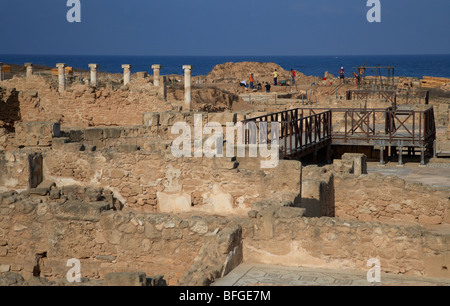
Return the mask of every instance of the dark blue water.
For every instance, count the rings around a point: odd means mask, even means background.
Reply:
[[[423,76],[450,77],[450,55],[430,55],[356,56],[185,56],[70,56],[48,55],[0,55],[0,62],[22,65],[27,62],[31,62],[37,65],[55,67],[56,63],[64,63],[75,68],[88,70],[88,63],[99,63],[99,71],[114,73],[122,73],[122,64],[132,64],[132,72],[146,71],[152,74],[151,65],[160,63],[163,67],[162,74],[183,74],[182,65],[193,65],[193,75],[206,75],[218,64],[229,62],[253,61],[258,62],[273,62],[278,64],[288,71],[292,68],[309,76],[323,76],[325,70],[337,75],[340,67],[344,66],[349,76],[354,71],[353,67],[362,65],[371,66],[395,66],[395,76],[421,77]]]

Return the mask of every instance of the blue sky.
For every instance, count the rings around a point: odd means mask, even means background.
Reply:
[[[169,1],[139,0],[80,0],[82,23],[70,23],[66,21],[67,0],[0,0],[0,54],[152,55],[358,55],[401,54],[450,54],[450,0],[381,0],[382,23],[369,23],[366,18],[367,0],[214,0],[173,0]]]

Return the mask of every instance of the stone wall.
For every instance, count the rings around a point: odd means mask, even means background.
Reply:
[[[0,267],[2,271],[20,273],[27,281],[32,275],[55,279],[65,279],[68,271],[67,262],[71,258],[80,259],[82,278],[103,279],[108,273],[141,271],[149,275],[163,275],[168,285],[207,285],[232,269],[242,261],[241,226],[235,220],[216,217],[182,217],[165,214],[142,214],[128,213],[115,210],[106,198],[109,193],[100,189],[81,189],[73,186],[60,189],[53,186],[48,195],[6,193],[0,196]]]
[[[50,279],[65,279],[68,270],[67,261],[73,258],[80,259],[82,278],[105,279],[110,273],[131,272],[142,272],[148,275],[163,275],[168,285],[209,285],[213,280],[226,274],[243,261],[248,262],[301,267],[329,268],[354,271],[367,271],[366,262],[372,258],[380,259],[382,272],[389,273],[449,278],[448,265],[450,261],[449,234],[444,230],[427,230],[417,225],[392,225],[373,222],[345,221],[332,218],[304,218],[305,208],[263,206],[251,217],[228,217],[141,213],[119,211],[109,190],[71,186],[61,188],[52,185],[26,193],[5,193],[0,195],[0,271],[19,273],[28,281],[33,274]]]
[[[410,183],[400,178],[392,176],[384,176],[380,174],[371,174],[363,176],[357,177],[350,175],[335,176],[336,217],[346,220],[373,221],[403,223],[412,223],[424,225],[435,225],[445,223],[450,223],[450,207],[449,192],[448,188],[433,188],[429,186],[418,183]]]
[[[0,192],[11,190],[21,191],[36,187],[42,180],[42,154],[28,150],[5,152],[4,154],[0,154]]]
[[[16,124],[15,139],[17,147],[48,147],[52,145],[52,141],[54,137],[60,137],[60,126],[59,122],[20,122]]]
[[[0,88],[0,129],[4,128],[10,132],[14,131],[14,127],[15,123],[21,119],[20,111],[19,94],[14,88],[8,89]]]
[[[300,202],[301,163],[294,161],[279,161],[277,168],[265,169],[261,167],[262,158],[238,157],[175,157],[171,149],[172,138],[178,137],[169,133],[170,126],[180,119],[193,120],[192,114],[168,112],[145,119],[147,126],[119,127],[111,127],[59,130],[59,123],[36,122],[22,122],[18,124],[15,139],[17,146],[26,149],[12,151],[2,154],[2,166],[4,170],[0,177],[4,181],[3,190],[21,190],[35,187],[43,180],[55,182],[58,187],[74,185],[109,188],[128,207],[147,211],[176,212],[198,211],[223,214],[246,214],[253,203],[266,199],[282,202],[287,201],[296,206]],[[203,120],[213,120],[224,125],[230,121],[236,121],[237,113],[225,113],[223,114],[205,114]],[[32,155],[33,150],[39,150],[41,157],[39,167],[33,167],[26,163],[27,156],[18,159],[25,151]],[[27,185],[26,181],[31,181],[31,175],[21,175],[25,168],[39,182]],[[248,146],[246,152],[248,157]]]
[[[153,151],[137,151],[125,153],[118,150],[108,150],[89,152],[83,151],[68,152],[63,150],[50,150],[43,153],[44,179],[56,182],[57,186],[72,185],[72,184],[101,187],[111,189],[118,198],[128,207],[148,211],[175,212],[200,211],[214,213],[232,213],[245,214],[252,203],[265,199],[289,200],[293,202],[300,193],[301,163],[293,161],[281,161],[277,168],[263,170],[259,169],[259,160],[222,158],[175,158],[169,152]]]
[[[255,226],[246,229],[243,234],[244,238],[243,249],[245,262],[301,267],[329,268],[343,270],[368,271],[366,264],[370,258],[380,259],[382,272],[397,274],[402,274],[449,278],[448,265],[450,261],[450,237],[448,231],[426,230],[419,226],[411,226],[391,225],[371,222],[345,221],[332,218],[306,218],[292,214],[283,218],[271,210],[258,212]]]
[[[76,84],[69,86],[65,92],[59,94],[51,81],[39,76],[33,76],[27,79],[15,77],[11,80],[2,82],[2,86],[9,90],[16,90],[18,94],[17,103],[20,107],[20,118],[24,121],[54,121],[61,122],[62,126],[71,127],[139,125],[142,121],[142,113],[154,110],[171,110],[172,106],[163,99],[158,99],[158,88],[154,87],[148,80],[135,80],[127,86],[119,89],[105,88],[97,88],[86,85]]]
[[[300,207],[306,209],[305,217],[335,217],[335,196],[334,175],[330,167],[307,166],[302,169],[302,198]]]

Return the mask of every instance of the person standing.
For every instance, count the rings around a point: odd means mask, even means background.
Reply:
[[[343,67],[341,67],[341,70],[340,68],[339,72],[341,83],[344,82],[345,84],[345,71]]]
[[[294,70],[295,69],[291,69],[291,85],[295,85],[295,80],[296,74]]]
[[[271,86],[268,82],[264,83],[267,85],[265,85],[266,91],[266,93],[270,93]]]
[[[274,86],[277,86],[278,82],[278,73],[276,68],[274,72],[273,71],[274,82]]]
[[[250,89],[254,89],[254,77],[252,72],[249,79],[250,87]]]

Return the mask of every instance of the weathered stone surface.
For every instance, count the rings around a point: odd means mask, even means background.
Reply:
[[[56,150],[61,149],[62,149],[64,145],[70,142],[70,139],[65,137],[61,137],[59,138],[53,138],[52,141],[52,148]]]
[[[99,255],[95,257],[95,258],[99,260],[111,262],[115,260],[116,258],[115,256],[109,255]]]
[[[450,278],[449,264],[450,262],[450,256],[447,252],[447,254],[433,255],[429,255],[425,258],[423,262],[424,268],[426,275],[430,277],[445,278],[447,279]]]
[[[159,113],[152,112],[150,113],[144,113],[143,116],[143,124],[149,126],[159,126],[159,117],[160,117]]]
[[[442,221],[442,216],[432,216],[432,217],[424,215],[420,215],[418,218],[418,222],[423,225],[434,225],[441,224],[443,220]]]
[[[88,141],[100,140],[104,138],[103,129],[99,128],[90,128],[92,129],[88,129],[84,130],[84,136],[83,138]]]
[[[335,178],[335,199],[336,217],[343,219],[367,221],[389,221],[406,224],[437,225],[443,223],[448,223],[446,217],[450,207],[450,201],[446,196],[449,191],[445,188],[431,188],[427,186],[419,184],[408,184],[402,179],[395,177],[387,177],[377,174],[370,174],[363,178],[347,176],[339,177]]]
[[[68,220],[74,220],[95,221],[99,221],[100,216],[101,212],[111,209],[111,207],[108,203],[104,202],[100,202],[84,203],[80,201],[69,201],[65,203],[53,207],[58,218]]]
[[[275,213],[275,217],[280,218],[294,218],[303,217],[305,214],[306,209],[302,208],[292,207],[280,207]]]
[[[11,272],[5,271],[7,272],[0,272],[0,286],[20,286],[25,284],[26,283],[23,277],[19,274]]]
[[[105,275],[105,286],[147,286],[146,274],[143,272],[125,272],[123,273],[110,273]]]
[[[21,122],[17,124],[16,131],[16,144],[19,146],[51,146],[53,137],[59,137],[60,133],[60,123],[54,122]]]
[[[42,156],[38,153],[33,153],[26,150],[24,151],[17,151],[7,152],[4,154],[0,153],[0,191],[13,190],[23,190],[36,187],[42,182]]]
[[[157,194],[158,204],[158,208],[160,212],[170,213],[175,212],[186,212],[191,211],[191,205],[192,201],[190,196],[188,194],[176,193],[170,193],[158,192]]]
[[[236,123],[237,119],[237,114],[235,113],[228,112],[224,112],[222,113],[212,113],[208,114],[208,122],[216,122],[222,125],[222,126],[226,126],[228,122],[229,123],[233,124]]]
[[[341,165],[338,161],[336,164],[336,170],[341,171],[343,170],[341,169],[349,169],[350,173],[356,175],[354,176],[359,176],[365,174],[367,174],[367,166],[366,157],[364,154],[350,153],[346,153],[342,156]]]
[[[119,146],[119,152],[125,153],[129,153],[133,152],[141,150],[139,149],[141,148],[137,145],[133,145],[123,144]]]

